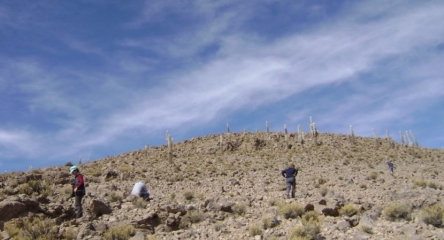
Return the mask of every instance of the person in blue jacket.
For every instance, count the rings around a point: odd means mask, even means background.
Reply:
[[[394,166],[392,160],[388,161],[390,162],[387,162],[389,169],[390,172],[393,176]]]
[[[289,198],[290,198],[290,191],[291,193],[291,197],[293,198],[295,197],[296,175],[298,174],[298,170],[296,169],[294,164],[290,164],[289,167],[281,172],[282,176],[286,178],[286,197]]]

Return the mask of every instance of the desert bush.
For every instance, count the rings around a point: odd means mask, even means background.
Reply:
[[[124,226],[113,227],[109,228],[105,233],[104,232],[103,239],[108,240],[126,240],[130,238],[136,234],[136,229],[131,225],[122,225]]]
[[[233,208],[234,213],[235,213],[241,216],[245,215],[245,214],[247,210],[247,205],[244,203],[240,203],[233,206]]]
[[[272,223],[271,222],[271,218],[267,217],[263,217],[262,220],[262,225],[264,229],[267,229],[271,228]]]
[[[421,215],[422,215],[422,220],[427,224],[434,225],[432,226],[438,227],[442,226],[444,213],[444,209],[441,205],[437,204],[435,204],[435,205],[423,208]]]
[[[57,191],[60,195],[67,196],[71,195],[71,194],[73,190],[72,186],[70,185],[66,185],[63,187],[58,189]]]
[[[268,201],[269,205],[270,206],[277,206],[281,204],[279,199],[271,199]]]
[[[145,209],[148,203],[149,202],[145,201],[142,197],[136,197],[132,202],[132,203],[135,208],[144,209]]]
[[[414,181],[414,185],[415,187],[419,187],[423,188],[427,187],[427,181],[425,180],[416,180]]]
[[[374,180],[376,180],[378,177],[378,173],[373,171],[373,172],[370,173],[370,178]]]
[[[358,210],[354,205],[350,204],[346,204],[346,205],[342,207],[339,211],[339,212],[341,215],[350,217],[357,214],[358,212]]]
[[[249,232],[250,236],[254,237],[255,236],[259,235],[262,236],[263,230],[262,232],[262,227],[258,225],[253,225],[249,227]]]
[[[324,187],[325,188],[321,188],[320,191],[320,193],[322,197],[325,197],[328,192],[328,189]]]
[[[434,189],[438,189],[439,188],[437,183],[433,182],[429,182],[428,185],[428,187]]]
[[[194,197],[194,192],[188,191],[187,191],[183,193],[184,198],[187,200],[192,200]]]
[[[45,182],[47,181],[35,180],[31,180],[31,181],[19,185],[19,192],[20,194],[33,195],[37,195],[41,194],[47,196],[52,196],[54,192],[54,191],[51,186],[50,186]]]
[[[108,196],[107,198],[109,202],[119,202],[123,200],[123,195],[121,193],[117,193],[112,191]]]
[[[318,220],[310,219],[312,220],[302,222],[302,226],[299,226],[290,230],[289,239],[292,240],[309,240],[316,239],[319,235],[321,232],[321,224]]]
[[[203,212],[199,211],[188,211],[181,219],[179,224],[179,228],[184,229],[185,229],[191,226],[192,223],[196,223],[200,222],[205,219],[205,215]]]
[[[31,195],[33,194],[33,190],[28,183],[24,183],[19,185],[19,194]]]
[[[301,217],[301,221],[305,222],[309,222],[311,220],[320,221],[319,214],[317,212],[313,211],[307,211],[309,212],[305,212]]]
[[[7,186],[3,188],[1,192],[2,194],[7,195],[14,195],[14,190],[11,186]]]
[[[72,228],[70,226],[63,234],[63,239],[68,240],[76,240],[77,238],[77,237]]]
[[[361,183],[359,186],[361,187],[359,188],[366,189],[367,189],[367,185],[365,183]]]
[[[397,219],[402,219],[409,220],[410,218],[411,213],[411,209],[408,205],[404,204],[394,203],[384,208],[383,213],[384,211],[384,216],[387,220],[392,221],[399,220]]]
[[[279,209],[279,213],[284,216],[284,218],[288,219],[292,218],[296,218],[300,216],[304,213],[304,209],[301,205],[297,204],[282,204]]]
[[[57,236],[57,231],[53,228],[54,224],[53,220],[46,218],[35,218],[31,219],[20,219],[14,224],[10,224],[8,223],[5,227],[6,232],[10,235],[12,239],[23,239],[25,240],[30,239],[34,239],[38,240],[42,239],[55,239]]]
[[[70,166],[68,167],[73,166],[73,163],[69,161],[69,162],[66,163],[65,166]]]

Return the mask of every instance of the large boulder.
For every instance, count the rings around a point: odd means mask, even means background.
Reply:
[[[21,214],[27,210],[27,208],[26,204],[21,202],[15,201],[6,200],[1,202],[0,203],[0,221],[7,221],[13,218],[19,217],[20,215]]]
[[[110,214],[112,211],[111,207],[108,204],[101,200],[95,199],[93,199],[90,204],[90,209],[91,213],[95,216],[98,217],[105,214]]]

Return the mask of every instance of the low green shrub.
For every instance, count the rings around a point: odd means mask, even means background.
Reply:
[[[184,192],[183,195],[186,200],[192,200],[195,196],[194,197],[194,192],[188,191],[186,192]]]
[[[354,205],[350,204],[346,204],[346,205],[342,207],[339,211],[339,212],[341,215],[350,217],[357,214],[358,212],[358,210]]]
[[[371,172],[370,177],[371,179],[376,180],[378,177],[378,173],[376,172]]]
[[[48,218],[29,218],[25,219],[19,219],[14,223],[9,224],[8,222],[5,226],[6,232],[10,235],[12,239],[34,239],[38,240],[42,239],[55,239],[57,236],[57,229],[54,229],[54,221]]]
[[[321,232],[321,223],[315,219],[311,219],[307,221],[302,221],[302,226],[299,226],[290,230],[289,239],[292,240],[310,240],[317,239],[317,238]]]
[[[300,216],[304,213],[304,209],[301,205],[297,204],[282,204],[279,209],[279,213],[282,215],[287,219],[296,218]]]
[[[260,235],[261,237],[263,233],[262,228],[261,226],[257,225],[253,225],[249,227],[249,232],[250,236],[254,237],[255,236]]]
[[[136,234],[136,229],[131,225],[124,225],[120,226],[114,227],[109,228],[105,233],[104,232],[103,239],[108,240],[126,240],[130,238]]]
[[[235,213],[241,216],[245,215],[246,211],[247,211],[247,207],[245,203],[238,203],[240,204],[235,204],[233,207],[233,209],[234,213]]]
[[[442,226],[443,223],[444,209],[441,205],[437,204],[435,204],[435,205],[423,208],[422,211],[422,220],[427,224],[434,225],[432,226],[438,227]]]
[[[123,199],[123,195],[121,193],[111,192],[108,196],[107,198],[109,202],[121,202]]]
[[[385,207],[383,211],[384,215],[385,218],[390,221],[395,221],[400,219],[409,220],[410,220],[411,214],[411,207],[406,204],[393,203],[386,207]]]

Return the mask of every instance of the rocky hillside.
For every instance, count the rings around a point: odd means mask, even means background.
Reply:
[[[229,133],[195,138],[174,144],[170,160],[167,146],[148,148],[82,164],[79,167],[87,182],[87,194],[84,199],[85,216],[81,219],[74,219],[73,199],[69,198],[71,177],[68,172],[70,164],[25,172],[0,174],[0,239],[221,239],[444,239],[444,232],[442,226],[443,214],[444,150],[399,145],[388,140],[356,137],[353,142],[345,135],[321,133],[317,139],[317,144],[307,135],[304,143],[299,143],[297,135],[280,133]],[[285,199],[285,181],[279,172],[293,162],[298,169],[296,198]],[[142,181],[147,184],[152,199],[148,202],[129,194],[136,181]],[[395,166],[394,175],[389,174],[387,160],[393,160]]]

